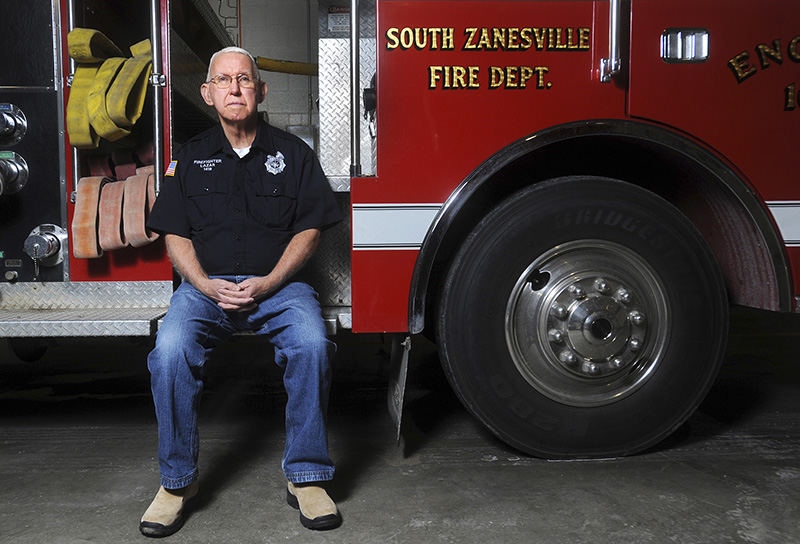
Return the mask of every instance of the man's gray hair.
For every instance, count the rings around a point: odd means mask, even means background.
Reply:
[[[255,58],[246,50],[242,48],[234,46],[230,46],[222,49],[214,53],[210,59],[207,74],[206,82],[210,81],[212,76],[211,69],[213,63],[217,56],[226,53],[237,53],[245,55],[251,60],[253,70],[253,74],[256,80],[257,81],[261,81],[259,70]]]

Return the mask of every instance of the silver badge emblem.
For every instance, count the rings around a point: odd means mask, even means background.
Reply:
[[[270,174],[276,175],[284,171],[286,165],[284,161],[284,156],[279,150],[275,156],[268,155],[265,163],[266,169]]]

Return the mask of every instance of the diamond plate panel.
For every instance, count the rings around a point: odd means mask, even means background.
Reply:
[[[148,336],[155,333],[160,318],[166,313],[173,290],[171,281],[147,282],[69,282],[0,284],[0,337],[49,337]],[[337,199],[346,219],[324,232],[319,249],[301,274],[301,278],[315,287],[319,293],[329,333],[333,334],[340,328],[351,329],[350,238],[350,201],[348,193],[337,193]]]
[[[326,176],[330,184],[332,189],[336,192],[349,192],[350,188],[350,179],[349,175],[345,176]]]
[[[85,337],[108,336],[149,336],[155,332],[155,321],[166,312],[166,308],[95,308],[83,310],[0,310],[0,337]]]
[[[337,318],[339,327],[346,329],[352,329],[352,312],[346,312],[344,313],[338,313]]]
[[[314,287],[319,293],[321,307],[332,307],[351,306],[350,228],[351,230],[350,202],[349,193],[337,193],[336,196],[344,215],[343,221],[323,233],[320,246],[301,274],[302,279]]]
[[[347,180],[347,190],[349,190],[350,160],[350,97],[346,90],[350,87],[349,74],[349,40],[341,38],[324,38],[319,40],[319,73],[320,161],[324,171],[329,178],[343,178]],[[364,87],[368,86],[376,68],[376,40],[372,38],[361,38],[360,43],[361,66],[360,71],[361,82],[360,97]],[[361,121],[361,158],[363,175],[374,175],[373,162],[373,145],[367,121]],[[335,190],[340,190],[343,185],[340,180],[335,185],[331,183]]]
[[[80,282],[6,283],[0,284],[0,310],[83,310],[95,310],[105,308],[162,308],[168,306],[172,291],[172,281],[144,281],[140,282]]]
[[[352,329],[352,317],[350,311],[350,307],[322,307],[322,313],[326,328],[326,334],[329,336],[335,336],[338,331],[342,329]]]

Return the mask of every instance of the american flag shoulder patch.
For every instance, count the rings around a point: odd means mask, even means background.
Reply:
[[[168,166],[165,173],[166,176],[174,176],[178,161],[171,161]]]

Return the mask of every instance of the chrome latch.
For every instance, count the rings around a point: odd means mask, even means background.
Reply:
[[[703,62],[707,60],[709,53],[709,34],[707,30],[702,28],[668,28],[662,33],[661,40],[661,57],[665,62],[672,63],[694,63]]]

